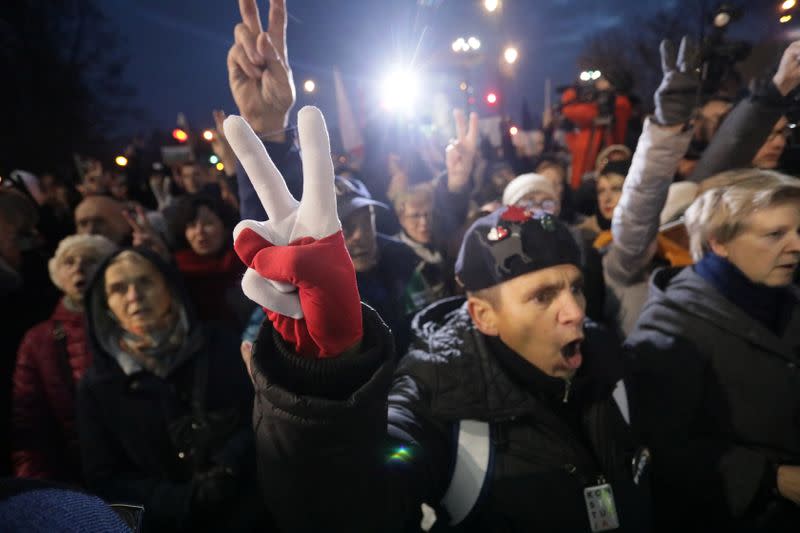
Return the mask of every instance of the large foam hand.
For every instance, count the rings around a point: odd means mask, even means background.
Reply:
[[[290,194],[281,175],[269,157],[263,145],[245,120],[237,116],[229,116],[224,123],[225,134],[248,175],[268,216],[268,221],[243,220],[234,230],[234,246],[238,255],[248,267],[242,282],[243,291],[249,298],[264,307],[276,330],[303,356],[326,357],[341,354],[360,340],[363,332],[359,297],[353,265],[346,248],[336,210],[333,167],[328,136],[323,116],[317,108],[305,107],[298,113],[298,128],[304,175],[303,202],[298,202]]]

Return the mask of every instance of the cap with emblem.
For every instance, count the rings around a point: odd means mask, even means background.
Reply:
[[[492,213],[477,220],[467,231],[463,240],[455,268],[457,278],[466,290],[473,291],[485,289],[527,273],[562,264],[572,264],[580,268],[581,254],[579,247],[565,224],[547,213],[537,213],[515,206],[501,208]]]

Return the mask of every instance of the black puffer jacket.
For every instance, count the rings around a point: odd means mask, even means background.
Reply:
[[[648,532],[648,492],[632,483],[631,460],[636,448],[629,430],[610,394],[623,372],[617,349],[597,327],[586,327],[585,367],[579,372],[569,404],[576,402],[577,424],[569,423],[556,414],[546,392],[538,396],[511,377],[487,348],[490,342],[473,327],[460,297],[434,304],[414,319],[415,341],[392,378],[391,338],[377,315],[365,307],[365,333],[360,354],[315,362],[293,355],[266,320],[255,348],[256,407],[254,413],[262,490],[266,503],[286,531],[418,531],[422,502],[437,508],[438,526],[445,530],[449,520],[439,504],[451,479],[456,450],[455,423],[465,418],[490,422],[494,438],[494,464],[480,501],[459,531],[590,531],[582,490],[603,475],[613,486],[623,531]]]
[[[658,270],[651,281],[651,295],[634,330],[625,342],[634,350],[634,381],[637,399],[631,414],[654,453],[653,485],[657,520],[661,531],[798,531],[800,508],[776,495],[776,464],[800,465],[800,303],[787,310],[785,335],[780,338],[726,298],[691,268]]]
[[[252,407],[253,389],[240,355],[238,337],[221,328],[198,323],[186,303],[189,326],[186,338],[166,376],[162,378],[144,369],[127,374],[106,347],[105,307],[98,304],[102,297],[107,262],[100,267],[87,292],[88,344],[95,360],[79,385],[77,415],[82,461],[88,487],[109,502],[143,504],[146,531],[252,531],[265,515],[256,504],[254,439],[249,423]],[[193,476],[217,466],[230,468],[236,477],[237,490],[217,510],[193,507]],[[137,250],[159,268],[166,277],[175,297],[187,302],[174,271],[146,251]],[[208,442],[200,440],[204,427],[214,427]],[[198,399],[205,418],[190,418],[199,411],[192,404]],[[178,433],[170,426],[183,429]]]

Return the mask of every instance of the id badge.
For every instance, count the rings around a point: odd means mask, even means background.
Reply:
[[[618,517],[612,488],[610,484],[603,484],[584,488],[584,496],[588,515],[590,522],[591,528],[593,532],[602,532],[614,530],[619,527]]]

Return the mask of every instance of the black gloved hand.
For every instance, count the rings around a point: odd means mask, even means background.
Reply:
[[[207,471],[200,473],[194,475],[192,482],[192,508],[206,508],[213,507],[228,500],[236,495],[237,489],[237,480],[232,469],[228,467],[220,466],[216,466]]]
[[[682,38],[677,56],[672,41],[666,40],[662,41],[660,47],[662,66],[664,77],[654,96],[655,106],[654,121],[658,124],[664,126],[682,124],[688,122],[691,118],[695,108],[698,104],[697,97],[700,80],[698,69],[700,57],[699,51],[687,36]]]

